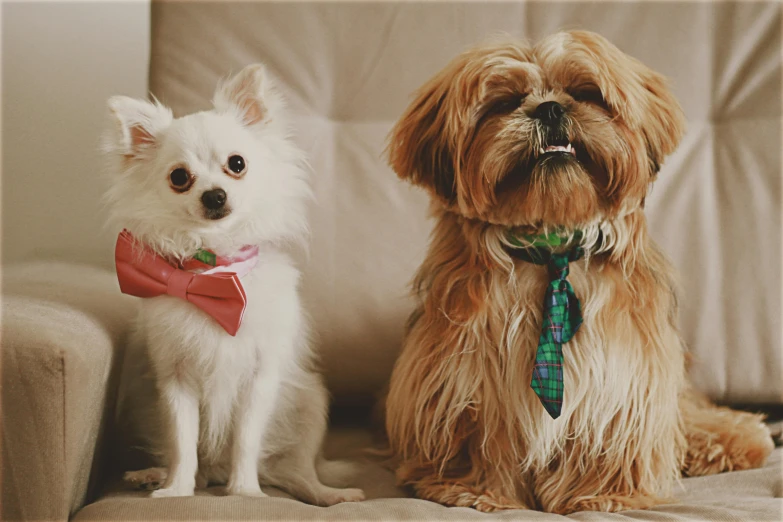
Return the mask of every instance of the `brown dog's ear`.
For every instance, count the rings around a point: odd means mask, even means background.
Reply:
[[[643,65],[638,65],[644,69],[641,73],[642,80],[647,93],[646,113],[641,122],[642,131],[645,137],[653,175],[657,173],[665,157],[673,152],[679,144],[685,132],[685,117],[681,107],[671,91],[665,78]]]
[[[387,151],[390,165],[400,178],[405,179],[428,189],[448,203],[452,203],[456,199],[454,168],[451,148],[447,142],[449,131],[445,106],[448,86],[438,75],[422,87],[415,99],[395,125],[389,136]]]
[[[566,52],[572,60],[590,62],[593,66],[596,80],[609,105],[635,130],[641,131],[646,142],[652,173],[656,173],[665,156],[674,151],[684,133],[685,119],[681,108],[671,92],[664,77],[651,69],[638,60],[626,54],[601,35],[589,31],[575,30],[551,36],[539,45],[539,53],[546,59]]]

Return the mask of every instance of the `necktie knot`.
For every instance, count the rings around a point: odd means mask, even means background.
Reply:
[[[560,254],[552,254],[548,263],[548,268],[550,281],[565,280],[569,273],[569,253],[562,253]]]

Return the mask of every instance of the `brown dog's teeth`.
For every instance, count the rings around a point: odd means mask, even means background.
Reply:
[[[575,156],[576,154],[575,148],[570,143],[566,143],[568,144],[564,146],[560,145],[550,145],[546,147],[541,147],[539,150],[539,154],[542,155],[549,152],[564,152],[569,153]]]

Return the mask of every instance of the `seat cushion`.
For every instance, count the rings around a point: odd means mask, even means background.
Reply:
[[[683,337],[696,356],[692,374],[698,387],[720,401],[781,402],[783,394],[780,324],[781,308],[781,287],[781,101],[780,4],[776,2],[599,2],[594,4],[527,2],[330,2],[296,3],[272,2],[223,3],[157,2],[152,4],[150,90],[179,115],[208,107],[217,80],[251,62],[265,62],[289,99],[296,139],[310,158],[317,202],[311,212],[313,238],[303,286],[331,391],[342,400],[376,392],[388,377],[397,354],[405,320],[412,308],[407,286],[424,254],[430,228],[425,194],[396,179],[382,155],[387,134],[418,88],[459,52],[500,32],[534,41],[563,28],[584,28],[601,33],[622,49],[673,80],[673,88],[687,115],[689,130],[679,150],[665,162],[647,203],[652,234],[680,270],[683,289],[681,320]]]
[[[349,459],[357,462],[357,472],[353,485],[364,488],[368,500],[360,503],[349,503],[323,508],[307,505],[274,488],[263,488],[272,498],[265,499],[224,496],[224,487],[212,487],[197,491],[195,498],[151,499],[143,492],[131,490],[118,481],[96,502],[83,508],[75,517],[75,521],[138,520],[152,521],[163,520],[428,520],[531,520],[542,521],[563,519],[558,515],[520,511],[485,514],[466,508],[447,508],[435,503],[409,497],[409,492],[396,486],[393,473],[384,467],[379,459],[364,451],[374,443],[369,429],[358,426],[332,428],[327,440],[326,453],[328,457]],[[612,520],[705,520],[780,520],[783,512],[783,482],[781,475],[783,460],[783,448],[777,448],[764,468],[705,477],[683,479],[675,493],[678,503],[665,505],[646,511],[629,511],[613,516]],[[601,513],[578,513],[567,517],[576,520],[608,520],[608,515]]]

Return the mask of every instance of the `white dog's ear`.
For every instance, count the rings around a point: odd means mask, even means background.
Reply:
[[[270,113],[279,102],[272,81],[262,64],[253,64],[246,67],[234,76],[219,83],[213,98],[213,106],[219,111],[234,112],[244,124],[250,126],[265,122],[270,119]]]
[[[140,158],[155,148],[159,133],[170,125],[173,119],[172,111],[158,102],[153,103],[143,100],[130,98],[125,96],[114,96],[108,100],[109,110],[116,124],[115,131],[112,135],[110,146],[116,151],[129,158]]]

